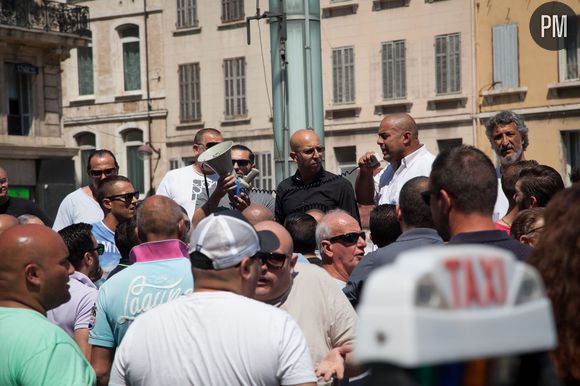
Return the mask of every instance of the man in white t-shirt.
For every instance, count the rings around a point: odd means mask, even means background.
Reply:
[[[427,150],[426,146],[419,141],[418,130],[415,120],[409,115],[405,113],[397,113],[386,116],[380,123],[377,142],[381,149],[384,160],[388,161],[389,165],[374,177],[374,171],[377,165],[373,152],[367,152],[358,160],[359,170],[355,185],[357,201],[361,205],[384,204],[398,204],[400,190],[407,181],[417,176],[429,176],[435,156]]]
[[[190,254],[194,284],[193,293],[159,306],[138,317],[127,332],[116,354],[111,375],[110,385],[283,385],[315,385],[316,379],[306,341],[296,322],[285,312],[252,299],[260,272],[259,259],[255,258],[258,251],[276,249],[279,240],[269,231],[259,237],[255,229],[238,214],[229,210],[210,215],[201,221],[191,235]]]
[[[198,131],[194,137],[193,152],[195,162],[191,165],[168,171],[160,183],[156,193],[170,198],[183,207],[187,212],[190,221],[194,214],[196,207],[196,201],[199,194],[203,191],[207,192],[213,188],[219,180],[219,176],[212,169],[197,162],[198,157],[209,148],[223,142],[223,136],[219,130],[211,128],[205,128]]]
[[[69,225],[82,222],[92,224],[103,219],[103,213],[97,199],[97,189],[100,182],[107,177],[118,174],[119,166],[113,153],[109,150],[101,149],[94,152],[90,155],[87,164],[87,172],[90,177],[91,182],[88,186],[81,187],[66,196],[60,204],[53,226],[54,230],[58,231]]]
[[[338,285],[322,268],[312,264],[296,264],[297,256],[293,254],[293,241],[287,230],[278,223],[271,221],[264,221],[256,225],[256,229],[261,232],[267,230],[273,232],[279,240],[279,246],[270,253],[259,253],[262,264],[262,271],[256,290],[256,299],[275,306],[288,312],[296,321],[305,335],[316,369],[316,374],[326,381],[333,377],[340,379],[358,374],[363,371],[354,365],[350,352],[355,336],[357,317],[355,311]]]

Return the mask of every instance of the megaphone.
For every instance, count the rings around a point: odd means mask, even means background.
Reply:
[[[206,165],[210,167],[216,173],[221,176],[226,174],[232,172],[231,149],[233,142],[231,141],[225,141],[215,145],[208,149],[198,157],[197,161]]]
[[[234,142],[230,141],[224,141],[208,149],[198,157],[197,161],[208,166],[216,173],[221,176],[229,173],[236,174],[233,170],[231,155],[231,148]],[[253,168],[246,176],[237,179],[236,188],[233,194],[239,196],[241,188],[249,189],[252,182],[259,173],[260,173],[258,169]]]

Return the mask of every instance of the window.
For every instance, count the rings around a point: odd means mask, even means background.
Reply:
[[[333,49],[332,54],[333,93],[333,99],[334,103],[351,103],[355,101],[354,59],[354,47],[345,47],[341,48]]]
[[[564,156],[566,161],[566,175],[569,176],[571,172],[575,169],[580,169],[580,131],[562,131],[562,136],[563,146],[565,154]]]
[[[189,28],[198,26],[196,0],[177,0],[177,19],[176,28]]]
[[[518,29],[516,24],[507,24],[492,27],[493,51],[493,81],[496,89],[503,89],[519,87],[518,61]]]
[[[93,95],[94,93],[93,61],[93,56],[92,47],[81,47],[77,49],[78,76],[79,94],[80,96],[87,95]]]
[[[88,164],[88,158],[96,148],[96,141],[95,134],[87,132],[83,132],[76,135],[75,138],[77,145],[80,149],[81,173],[81,185],[85,186],[90,184],[88,173],[86,173],[87,168]]]
[[[400,40],[398,41],[386,42],[382,44],[382,65],[383,99],[398,99],[406,97],[406,73],[405,50],[405,40]]]
[[[346,147],[335,147],[334,150],[336,158],[337,164],[337,174],[343,174],[346,179],[354,186],[356,179],[357,172],[349,173],[354,169],[358,167],[358,164],[356,156],[356,146],[348,146]]]
[[[179,159],[170,159],[169,162],[169,169],[172,170],[177,169],[181,167],[181,163]]]
[[[246,105],[245,67],[245,58],[224,59],[225,100],[225,114],[226,118],[233,118],[243,116],[247,114]]]
[[[137,129],[131,129],[124,132],[123,139],[126,148],[127,170],[127,176],[131,181],[134,189],[145,194],[144,175],[144,161],[139,158],[137,150],[143,143],[143,135],[141,130]]]
[[[442,94],[457,93],[461,91],[461,72],[460,37],[459,33],[444,35],[439,35],[435,37],[435,52],[436,74],[436,94]]]
[[[274,179],[272,163],[272,152],[259,152],[255,154],[255,160],[256,168],[261,172],[255,179],[253,183],[255,188],[260,189],[271,190],[273,189]]]
[[[179,76],[180,108],[180,122],[189,122],[199,120],[201,119],[201,98],[200,94],[199,63],[193,63],[189,64],[179,65]]]
[[[234,21],[239,20],[243,20],[245,16],[244,11],[244,0],[222,0],[222,22]]]
[[[560,81],[579,80],[580,78],[580,28],[578,28],[575,36],[568,36],[567,38],[563,39],[564,49],[559,51]]]
[[[454,138],[452,139],[445,139],[437,140],[437,143],[439,152],[455,147],[463,145],[462,144],[462,138]]]
[[[131,25],[123,28],[119,31],[122,47],[123,68],[124,86],[125,91],[141,90],[140,52],[139,29],[137,25]]]
[[[9,135],[15,135],[26,136],[30,135],[30,130],[32,126],[32,106],[33,76],[37,75],[38,68],[34,66],[23,64],[5,63],[5,83],[7,88],[8,104],[8,114],[7,119]]]

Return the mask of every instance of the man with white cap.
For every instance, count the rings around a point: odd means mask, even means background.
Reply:
[[[239,213],[228,210],[211,214],[199,223],[191,235],[189,251],[194,279],[194,292],[145,313],[133,323],[117,352],[113,366],[110,385],[208,384],[215,385],[315,385],[316,379],[306,341],[296,322],[285,312],[252,299],[260,272],[260,251],[272,251],[278,247],[278,239],[269,231],[258,233]]]

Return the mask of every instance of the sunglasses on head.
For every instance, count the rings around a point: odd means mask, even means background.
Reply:
[[[245,167],[249,165],[250,163],[250,161],[248,160],[236,160],[232,159],[232,165],[235,165],[237,163],[239,167]]]
[[[90,170],[89,172],[91,176],[95,177],[99,177],[103,175],[108,176],[112,175],[116,172],[116,168],[108,168],[110,169],[98,170]]]
[[[111,200],[112,201],[122,201],[126,204],[124,205],[129,205],[133,202],[133,198],[137,199],[138,201],[140,193],[137,191],[133,191],[135,192],[131,192],[122,194],[114,195],[106,197],[106,198]]]
[[[266,264],[269,269],[277,270],[283,267],[286,260],[289,256],[285,254],[272,252],[271,253],[265,252],[257,252],[254,258],[260,259],[262,265]]]
[[[325,149],[323,146],[317,146],[319,147],[314,147],[303,149],[301,152],[306,155],[310,155],[314,154],[315,151],[319,153],[324,153]]]
[[[328,239],[331,242],[341,242],[347,244],[355,244],[358,240],[360,236],[363,240],[366,240],[366,236],[365,232],[361,231],[362,232],[352,232],[340,235],[335,236]]]
[[[97,247],[87,250],[89,251],[87,252],[91,252],[96,251],[99,256],[103,254],[105,250],[105,246],[102,244],[101,243],[97,244]]]

